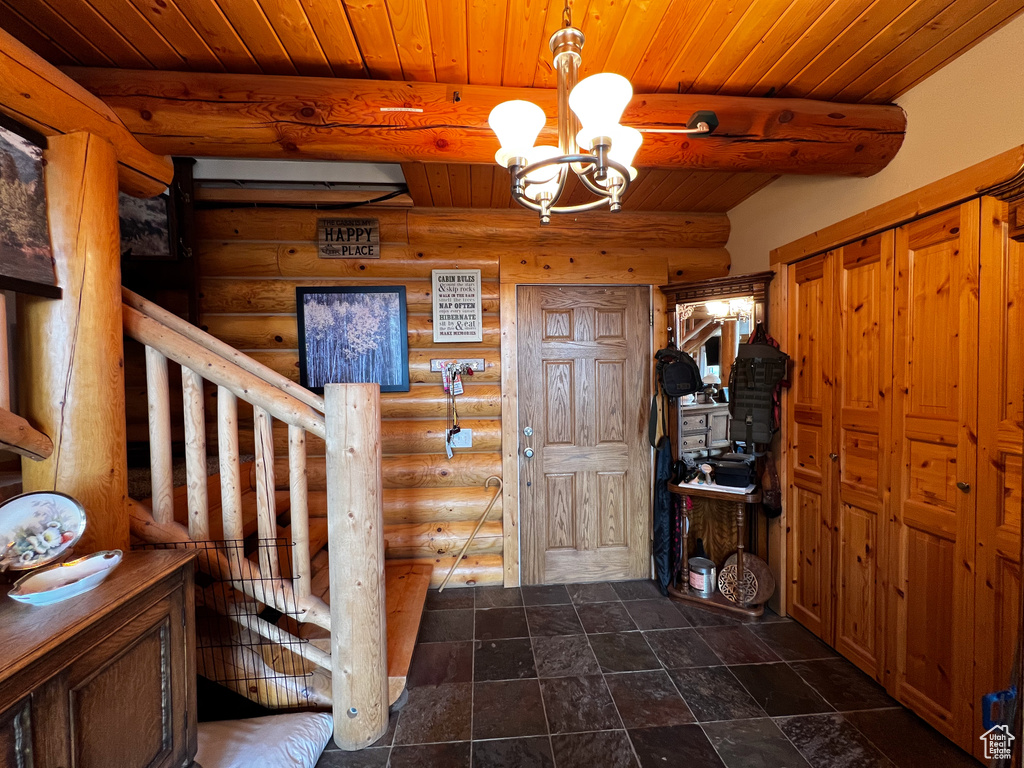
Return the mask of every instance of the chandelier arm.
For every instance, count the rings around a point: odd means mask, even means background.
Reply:
[[[543,168],[556,164],[569,165],[576,163],[586,166],[597,166],[598,161],[595,156],[587,154],[571,154],[552,157],[521,167],[516,171],[512,172],[512,182],[514,187],[516,180],[524,181],[526,185],[533,183],[526,179],[527,175]],[[613,160],[607,158],[605,166],[618,172],[623,179],[622,193],[629,187],[629,172],[628,168]],[[585,180],[584,183],[590,191],[605,197],[611,197],[611,192],[592,184],[588,185]],[[580,174],[580,179],[584,178],[585,174]]]
[[[601,195],[607,197],[611,197],[610,189],[606,189],[596,184],[589,178],[589,174],[579,174],[578,177],[583,185],[590,191],[595,194]],[[624,181],[619,185],[620,189],[619,196],[624,195],[629,186],[630,182],[629,174],[621,177]]]
[[[572,206],[557,206],[549,208],[549,212],[561,214],[566,213],[579,213],[597,209],[608,205],[610,198],[603,197],[592,201]],[[513,199],[519,204],[528,209],[537,212],[541,212],[542,206],[522,196],[513,195]]]
[[[555,214],[576,213],[584,212],[597,209],[609,205],[611,198],[599,198],[599,199],[584,203],[571,206],[556,206],[550,208],[550,212]]]

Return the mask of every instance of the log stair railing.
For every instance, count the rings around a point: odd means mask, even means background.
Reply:
[[[151,499],[130,504],[131,529],[134,537],[149,544],[188,546],[207,542],[286,541],[290,546],[261,545],[251,554],[241,547],[207,547],[199,568],[282,617],[274,621],[240,610],[239,602],[207,588],[198,588],[197,605],[226,617],[243,631],[270,642],[218,653],[230,687],[266,706],[295,707],[297,702],[334,708],[335,742],[343,749],[361,749],[385,734],[389,708],[403,693],[431,573],[429,565],[394,564],[385,568],[381,484],[380,396],[376,384],[332,384],[322,398],[127,289],[123,289],[123,320],[126,335],[145,345],[151,467]],[[181,365],[185,436],[186,485],[173,488],[168,360]],[[328,492],[312,499],[307,489],[305,434],[326,440]],[[216,386],[218,475],[208,475],[203,385]],[[256,454],[251,464],[244,464],[238,450],[238,400],[253,405]],[[287,490],[276,490],[272,420],[288,423]],[[256,685],[229,670],[254,666],[267,671]]]

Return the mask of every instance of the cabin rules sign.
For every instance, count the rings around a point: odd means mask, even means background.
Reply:
[[[482,342],[482,323],[480,269],[475,270],[432,270],[433,294],[433,342]]]
[[[380,258],[379,223],[377,219],[363,218],[320,218],[317,223],[319,258]]]

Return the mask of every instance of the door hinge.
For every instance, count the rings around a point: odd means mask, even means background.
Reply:
[[[654,327],[654,311],[652,308],[650,311],[650,327]]]

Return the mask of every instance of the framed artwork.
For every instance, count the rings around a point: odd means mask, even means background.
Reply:
[[[48,225],[45,184],[43,173],[42,136],[33,141],[31,132],[9,121],[0,121],[0,288],[26,291],[52,297],[61,296],[56,284]]]
[[[382,392],[409,392],[408,340],[407,336],[406,291],[404,286],[362,286],[358,287],[297,287],[296,293],[301,385],[321,394],[326,383],[379,383]]]
[[[142,199],[121,193],[119,197],[119,212],[122,256],[139,259],[170,259],[172,255],[171,241],[170,200],[168,193],[154,198]]]

